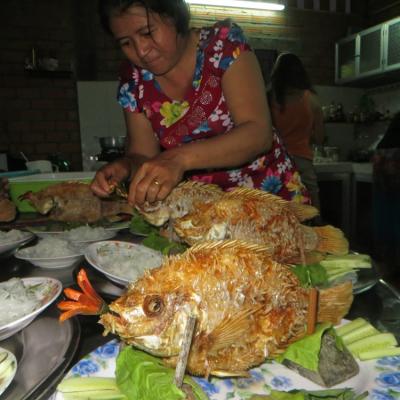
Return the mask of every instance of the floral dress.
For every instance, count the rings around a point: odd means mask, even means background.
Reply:
[[[201,29],[197,53],[196,66],[192,86],[183,101],[173,100],[163,93],[154,76],[150,71],[136,67],[128,62],[123,64],[121,71],[118,100],[122,107],[132,112],[143,112],[150,121],[163,149],[170,149],[194,141],[224,134],[233,128],[234,124],[222,91],[222,78],[227,69],[232,65],[242,52],[252,51],[240,27],[227,20],[217,23],[211,27]],[[272,147],[269,152],[260,156],[252,162],[233,169],[191,171],[186,178],[216,184],[226,190],[239,186],[261,189],[278,195],[286,199],[305,203],[309,202],[307,191],[301,182],[299,174],[283,146],[280,139],[274,131]]]

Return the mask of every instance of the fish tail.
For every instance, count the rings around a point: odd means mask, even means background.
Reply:
[[[347,281],[326,289],[319,290],[317,321],[320,322],[330,322],[337,325],[348,312],[353,301],[353,286],[351,281]]]
[[[311,205],[306,205],[292,201],[288,203],[289,208],[295,215],[300,222],[312,219],[313,218],[318,215],[319,215],[319,210]]]
[[[318,238],[317,243],[317,247],[314,249],[322,253],[327,253],[337,255],[343,255],[349,253],[349,245],[348,241],[341,230],[330,225],[320,227],[312,227],[311,229],[316,233]]]

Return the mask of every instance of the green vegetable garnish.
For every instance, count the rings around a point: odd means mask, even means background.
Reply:
[[[330,323],[325,323],[321,324],[318,324],[314,333],[303,338],[291,344],[283,354],[279,355],[276,359],[279,363],[286,359],[296,363],[312,371],[317,371],[319,362],[319,352],[320,354],[322,336],[327,329],[332,329]],[[336,345],[341,346],[339,340]]]
[[[131,222],[130,225],[130,229],[131,233],[140,235],[144,235],[146,236],[153,232],[158,234],[158,229],[153,226],[146,221],[145,220],[141,214],[140,214],[135,210],[132,216]]]
[[[144,240],[143,238],[142,244],[155,250],[161,251],[165,255],[181,253],[185,251],[188,247],[184,244],[178,243],[171,241],[155,232],[151,232]]]
[[[163,365],[162,360],[143,352],[127,346],[118,354],[116,365],[116,379],[119,389],[126,395],[129,400],[177,400],[186,398],[186,394],[174,384],[174,370]],[[197,384],[189,377],[185,375],[184,382],[190,386],[197,400],[207,400],[208,398]]]
[[[299,279],[302,286],[305,287],[322,287],[328,283],[328,275],[325,269],[319,264],[312,264],[308,265],[296,265],[293,269],[293,271]]]

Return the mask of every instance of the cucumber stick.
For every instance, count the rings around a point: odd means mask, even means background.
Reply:
[[[376,349],[367,351],[363,351],[358,354],[358,356],[362,361],[374,359],[383,357],[394,356],[400,356],[400,347],[387,347],[389,348]]]
[[[64,380],[58,385],[57,389],[63,393],[65,400],[93,399],[104,400],[125,400],[127,399],[125,395],[121,393],[114,378],[90,377],[72,377]]]
[[[350,352],[361,360],[367,360],[389,356],[400,355],[400,347],[397,347],[397,341],[394,335],[390,333],[381,333],[367,321],[362,318],[358,318],[335,329],[337,334],[342,340]]]
[[[354,342],[373,335],[379,334],[380,332],[374,327],[370,324],[368,323],[347,333],[343,335],[342,336],[343,343],[346,345],[349,345]]]
[[[340,256],[333,255],[329,255],[323,260],[319,262],[323,267],[330,268],[335,268],[335,267],[351,269],[362,268],[372,268],[371,260],[369,256],[365,254],[349,254]]]
[[[393,347],[397,345],[397,341],[393,334],[389,333],[379,333],[356,341],[347,345],[348,350],[354,355],[358,356],[360,352],[364,352],[376,349],[381,349]]]
[[[368,324],[368,322],[364,319],[360,317],[343,325],[339,327],[335,328],[337,334],[341,337],[355,329]]]

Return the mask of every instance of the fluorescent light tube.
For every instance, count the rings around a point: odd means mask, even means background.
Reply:
[[[239,8],[248,9],[271,10],[278,11],[282,10],[286,7],[281,4],[265,2],[258,1],[236,0],[186,0],[186,3],[190,4],[203,5]]]

